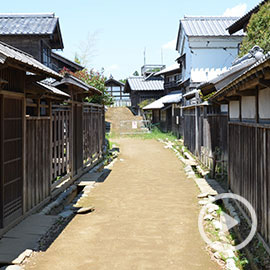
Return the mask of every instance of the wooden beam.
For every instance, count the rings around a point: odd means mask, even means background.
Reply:
[[[258,90],[255,89],[249,89],[251,90],[241,91],[236,91],[236,95],[243,96],[252,96],[256,95],[256,91]]]
[[[270,80],[263,79],[259,79],[259,85],[260,85],[267,88],[270,87]]]

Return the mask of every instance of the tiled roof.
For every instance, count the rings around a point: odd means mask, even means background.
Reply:
[[[81,80],[67,73],[66,73],[63,79],[59,82],[57,82],[53,83],[53,86],[57,86],[65,84],[69,84],[74,85],[81,89],[82,91],[96,93],[94,94],[101,95],[102,93],[102,92],[96,88],[87,84]]]
[[[134,77],[129,77],[127,81],[132,91],[156,91],[160,90],[160,91],[164,90],[164,80],[162,79],[157,79],[151,78],[145,79],[144,77],[140,76],[136,76]]]
[[[240,18],[238,17],[201,17],[185,16],[184,18],[180,20],[181,24],[182,25],[187,36],[228,36],[230,35],[227,29],[227,28]],[[243,36],[244,34],[242,30],[233,35],[239,36]]]
[[[41,86],[47,90],[47,91],[56,95],[58,95],[66,97],[70,97],[70,95],[64,92],[49,84],[42,82],[37,82],[37,84]]]
[[[162,75],[166,73],[168,73],[174,71],[180,70],[180,66],[177,62],[176,64],[174,64],[168,67],[163,69],[160,71],[154,74],[157,75]]]
[[[13,47],[2,42],[0,42],[0,63],[3,64],[10,59],[12,61],[13,61],[24,64],[27,71],[34,72],[44,73],[49,77],[60,79],[62,78],[62,76],[51,69],[47,67],[38,61],[32,56]]]
[[[148,105],[143,108],[143,110],[146,110],[161,109],[165,107],[164,103],[165,104],[175,104],[180,102],[182,98],[182,93],[178,91],[179,92],[172,92],[169,94],[165,96],[164,96]]]
[[[58,21],[57,16],[56,18],[53,13],[46,14],[0,14],[0,35],[19,35],[23,34],[28,35],[42,35],[53,34],[55,28]]]

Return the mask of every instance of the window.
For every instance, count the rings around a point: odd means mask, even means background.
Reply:
[[[165,111],[161,111],[161,121],[164,122],[166,121],[166,111],[164,110]]]
[[[52,66],[51,65],[51,51],[49,47],[47,47],[43,42],[42,45],[42,63],[48,67]]]

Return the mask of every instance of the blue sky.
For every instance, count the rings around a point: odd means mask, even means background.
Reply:
[[[175,50],[175,41],[177,34],[180,18],[186,15],[208,15],[212,16],[227,15],[242,15],[260,2],[256,0],[241,1],[233,0],[220,1],[216,0],[193,1],[169,0],[164,1],[152,0],[75,0],[71,1],[53,0],[40,1],[34,0],[10,0],[1,2],[1,13],[31,13],[54,12],[60,19],[60,25],[64,42],[64,50],[62,54],[73,61],[76,52],[80,54],[86,46],[90,48],[88,67],[99,70],[103,67],[107,76],[111,74],[117,79],[123,79],[131,75],[135,70],[139,71],[144,62],[143,55],[144,50],[146,47],[146,64],[161,64],[161,47],[163,52],[163,63],[167,65],[173,64],[177,54]]]

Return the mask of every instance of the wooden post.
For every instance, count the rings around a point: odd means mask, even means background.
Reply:
[[[50,118],[49,127],[49,134],[50,138],[49,141],[50,141],[49,148],[49,157],[50,161],[49,172],[49,178],[50,178],[48,190],[49,190],[50,192],[53,179],[52,174],[52,152],[53,144],[52,139],[53,141],[53,135],[52,130],[53,130],[52,113],[52,101],[48,101],[49,105],[48,114]]]
[[[23,173],[22,178],[23,176],[22,182],[23,180],[23,214],[25,214],[27,210],[27,198],[28,194],[27,190],[26,171],[26,100],[27,99],[23,98],[22,103],[22,121],[23,123],[22,128],[23,126],[22,135],[22,156],[23,160],[22,161]]]
[[[0,95],[0,226],[2,229],[3,225],[3,215],[4,195],[4,191],[3,187],[4,183],[4,174],[3,170],[4,156],[4,150],[3,146],[4,134],[3,120],[4,116],[4,96],[2,95]]]

